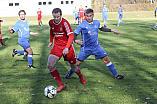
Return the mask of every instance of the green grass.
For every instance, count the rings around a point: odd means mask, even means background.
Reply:
[[[27,58],[20,55],[16,55],[15,58],[11,57],[12,49],[17,48],[15,49],[21,50],[22,48],[18,45],[17,40],[17,33],[11,34],[9,33],[8,28],[11,24],[12,27],[19,18],[18,17],[3,17],[2,30],[3,40],[7,47],[0,47],[0,97],[1,101],[0,104],[65,104],[63,103],[72,104],[138,104],[143,104],[147,101],[147,104],[157,104],[157,70],[156,72],[157,64],[157,35],[157,31],[151,29],[156,22],[153,12],[125,12],[123,20],[126,25],[122,26],[116,27],[118,20],[118,16],[115,12],[109,13],[109,15],[107,27],[121,31],[121,35],[116,35],[113,33],[109,33],[99,32],[99,41],[101,45],[107,53],[109,58],[115,66],[118,72],[118,73],[125,74],[126,77],[122,80],[115,80],[112,75],[105,65],[101,60],[95,60],[94,56],[91,56],[80,65],[82,72],[85,76],[87,83],[86,85],[81,84],[79,80],[77,75],[75,74],[68,80],[63,79],[64,75],[68,72],[69,68],[69,64],[62,59],[58,62],[56,66],[64,83],[67,85],[67,89],[58,94],[54,99],[49,99],[44,96],[44,88],[49,85],[58,86],[58,84],[51,76],[47,67],[47,60],[49,55],[50,49],[47,47],[49,42],[49,29],[48,22],[53,16],[43,16],[43,27],[37,27],[37,17],[25,17],[29,22],[31,31],[39,33],[39,36],[30,36],[30,43],[34,53],[33,60],[34,58],[34,65],[38,67],[37,69],[28,69]],[[95,18],[101,21],[101,26],[103,23],[100,13],[95,13]],[[62,15],[66,18],[73,24],[73,20],[72,15]],[[79,53],[79,45],[75,44],[76,55]],[[71,25],[74,30],[76,27],[75,25]],[[145,99],[148,97],[150,98],[149,100]],[[147,18],[145,14],[148,14]]]

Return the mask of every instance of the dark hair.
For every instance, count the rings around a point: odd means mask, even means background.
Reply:
[[[52,10],[52,14],[55,13],[61,12],[60,13],[61,16],[62,14],[62,12],[60,8],[55,8]]]
[[[120,5],[119,5],[120,7],[122,6]]]
[[[91,11],[94,15],[94,13],[93,9],[89,8],[86,10],[86,14],[91,13]]]
[[[24,12],[25,16],[26,14],[25,10],[20,10],[18,14],[20,17],[20,13],[23,12]]]

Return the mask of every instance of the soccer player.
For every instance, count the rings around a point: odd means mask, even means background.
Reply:
[[[4,44],[2,39],[1,28],[1,22],[2,22],[4,21],[0,19],[0,38],[1,46],[7,46],[5,45]]]
[[[124,26],[125,25],[123,21],[122,20],[123,14],[123,10],[120,4],[119,7],[119,12],[118,10],[119,16],[119,20],[117,26],[119,26],[121,22],[123,25]]]
[[[85,6],[84,13],[84,22],[86,19],[86,12],[85,14],[87,7],[88,6]]]
[[[42,20],[41,22],[42,17],[41,13],[42,15],[42,12],[39,7],[37,12],[38,16],[38,25],[41,26],[42,26]]]
[[[83,22],[84,12],[84,8],[83,10],[82,5],[80,5],[79,12],[79,23]]]
[[[75,21],[74,25],[76,25],[76,21],[78,20],[78,25],[79,23],[79,12],[75,6],[75,10],[72,12],[74,13]]]
[[[106,7],[106,4],[104,4],[102,5],[105,7],[101,8],[103,21],[104,21],[104,27],[106,27],[108,17],[108,13],[106,13],[110,10]]]
[[[157,23],[156,23],[153,28],[155,31],[157,24]],[[156,14],[157,8],[156,6],[155,13],[155,17],[156,19]]]
[[[14,57],[16,54],[27,55],[28,63],[29,66],[28,67],[32,69],[35,68],[32,63],[33,51],[30,45],[29,40],[30,35],[33,35],[38,36],[38,33],[31,32],[30,30],[28,21],[26,20],[25,19],[26,12],[24,10],[20,10],[18,14],[20,18],[20,20],[16,22],[16,23],[13,28],[10,26],[9,25],[9,29],[10,33],[13,33],[18,31],[18,44],[22,47],[23,47],[24,50],[19,50],[13,49],[12,57]]]
[[[66,86],[61,79],[58,71],[56,67],[55,66],[56,64],[61,58],[63,56],[65,61],[68,61],[73,71],[74,72],[78,75],[82,84],[86,84],[86,81],[83,75],[78,67],[77,68],[75,53],[73,42],[74,37],[72,29],[69,23],[66,19],[62,18],[62,12],[60,8],[54,8],[52,12],[53,18],[55,19],[51,19],[49,22],[50,30],[50,42],[48,46],[50,48],[52,47],[53,41],[54,39],[54,43],[53,48],[52,48],[48,58],[48,62],[47,65],[49,69],[51,74],[53,77],[59,84],[57,92],[60,92],[66,88]]]
[[[104,49],[103,49],[99,43],[98,38],[98,30],[106,32],[113,32],[118,35],[120,32],[116,30],[110,29],[103,27],[99,28],[100,24],[101,23],[97,20],[93,20],[94,15],[94,11],[90,8],[86,10],[86,21],[85,21],[78,25],[76,29],[74,31],[74,42],[80,45],[81,45],[80,51],[77,57],[77,64],[78,66],[86,59],[91,55],[95,55],[95,59],[100,59],[106,64],[107,68],[111,71],[115,78],[116,79],[123,79],[124,77],[124,75],[118,75],[113,63],[109,61],[107,54]],[[71,76],[72,70],[70,69],[69,73],[66,74],[64,78],[67,79]],[[81,32],[81,36],[82,40],[76,40],[76,36],[80,34]]]

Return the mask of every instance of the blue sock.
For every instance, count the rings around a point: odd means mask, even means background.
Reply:
[[[79,25],[79,21],[78,19],[78,23]]]
[[[114,76],[115,77],[119,76],[118,75],[116,70],[113,64],[110,62],[110,63],[106,65],[110,71],[111,71]]]
[[[28,64],[31,65],[32,65],[32,57],[33,55],[32,54],[28,54],[27,58],[28,60]]]
[[[106,26],[107,22],[104,22],[104,26]]]
[[[17,53],[23,55],[24,55],[25,51],[23,50],[18,50],[14,53]]]
[[[124,26],[124,22],[122,21],[121,22]]]
[[[76,25],[76,20],[75,23]]]
[[[72,69],[70,68],[69,72],[67,73],[70,75],[74,74],[73,73]]]
[[[155,29],[157,25],[154,25],[154,27]]]
[[[118,21],[118,27],[120,25],[120,21]]]

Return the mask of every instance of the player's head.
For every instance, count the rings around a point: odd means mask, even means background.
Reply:
[[[106,4],[104,2],[103,6],[106,7]]]
[[[119,8],[121,8],[121,5],[119,5]]]
[[[18,14],[21,20],[25,20],[25,18],[26,12],[24,10],[20,10]]]
[[[86,19],[88,23],[94,22],[93,21],[94,13],[93,9],[89,8],[86,10]]]
[[[59,8],[54,8],[52,12],[53,17],[55,22],[58,23],[61,21],[62,13],[61,9]]]
[[[87,6],[84,7],[87,9]]]

